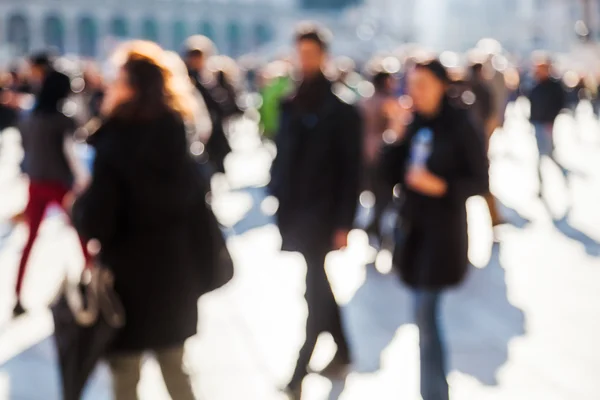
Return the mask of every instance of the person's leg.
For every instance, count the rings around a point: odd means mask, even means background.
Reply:
[[[156,357],[161,369],[164,380],[169,393],[172,399],[183,400],[193,400],[195,399],[189,377],[185,369],[183,361],[184,351],[184,346],[182,345],[173,348],[156,351]]]
[[[541,160],[542,162],[542,156],[547,155],[547,144],[546,131],[543,124],[537,123],[535,125],[534,123],[535,137],[538,150],[538,166],[537,164],[539,183],[539,190],[538,194],[540,198],[542,195],[543,180],[542,169]]]
[[[415,316],[417,325],[419,329],[420,349],[421,394],[424,400],[449,400],[449,390],[446,376],[445,351],[442,341],[442,334],[439,322],[439,312],[440,292],[436,291],[430,291],[420,290],[415,293]]]
[[[131,354],[115,355],[108,358],[108,362],[112,373],[113,381],[113,386],[114,400],[134,400],[138,398],[137,393],[137,388],[140,378],[140,373],[142,354],[140,353],[135,353]]]
[[[65,187],[57,186],[53,191],[52,201],[60,206],[66,214],[70,214],[64,207],[64,202],[65,198],[70,191]],[[84,267],[87,268],[90,266],[91,256],[88,251],[87,244],[87,240],[82,237],[79,233],[78,236],[83,255],[84,257],[85,263]]]
[[[491,217],[492,227],[498,226],[504,222],[498,210],[496,200],[492,193],[488,192],[483,196],[485,200]]]
[[[48,202],[45,191],[43,186],[32,182],[29,188],[29,198],[25,213],[25,220],[29,228],[29,235],[21,257],[17,278],[16,287],[16,294],[18,303],[20,303],[20,297],[26,269],[32,248],[34,244],[40,228]]]
[[[323,249],[315,249],[304,253],[307,266],[306,287],[306,292],[305,296],[308,309],[308,315],[306,329],[306,340],[300,352],[295,371],[289,386],[293,388],[299,387],[307,373],[308,366],[318,338],[320,333],[330,331],[338,347],[335,361],[341,363],[349,363],[350,357],[347,341],[343,332],[340,312],[325,272],[324,264],[327,250]]]

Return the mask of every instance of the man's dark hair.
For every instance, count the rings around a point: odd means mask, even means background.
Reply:
[[[31,65],[44,68],[48,68],[51,67],[53,60],[53,56],[48,52],[40,52],[32,55],[29,60],[31,64]]]
[[[196,49],[193,49],[186,51],[185,55],[189,58],[190,57],[201,57],[205,54],[204,53],[202,50]]]
[[[315,43],[319,46],[322,51],[328,51],[329,47],[329,34],[322,28],[314,24],[302,24],[297,28],[296,32],[295,41],[297,44],[303,41],[311,41]]]
[[[377,73],[373,76],[372,81],[373,85],[377,91],[385,90],[387,82],[391,77],[392,76],[390,73],[382,71]]]
[[[471,72],[474,76],[478,76],[482,73],[483,69],[483,64],[479,63],[476,63],[471,66]]]

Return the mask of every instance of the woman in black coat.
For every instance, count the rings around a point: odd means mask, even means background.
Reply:
[[[489,185],[487,156],[484,149],[483,136],[471,122],[467,110],[446,94],[449,81],[446,70],[437,60],[417,66],[409,78],[409,90],[414,103],[413,121],[397,134],[398,140],[384,150],[383,171],[391,185],[400,184],[403,190],[396,250],[394,256],[394,264],[399,270],[404,281],[415,291],[416,307],[416,321],[420,331],[421,363],[421,392],[424,400],[448,400],[448,385],[446,380],[445,357],[438,318],[440,295],[444,289],[460,284],[466,275],[468,263],[468,246],[466,201],[469,197],[486,193]]]
[[[137,398],[136,389],[140,374],[140,362],[144,351],[153,351],[161,367],[166,384],[172,398],[185,400],[194,398],[188,378],[182,366],[183,348],[185,340],[196,334],[198,321],[197,301],[207,288],[211,238],[205,228],[209,225],[205,201],[205,191],[194,163],[188,152],[184,119],[193,115],[190,101],[171,89],[172,74],[161,65],[162,49],[152,44],[142,42],[131,47],[118,77],[107,92],[102,112],[109,117],[90,140],[96,151],[91,187],[74,203],[73,216],[76,226],[85,237],[97,239],[101,245],[99,257],[102,264],[111,269],[115,278],[115,289],[125,307],[126,325],[119,333],[109,355],[109,362],[114,376],[116,400],[129,400]]]

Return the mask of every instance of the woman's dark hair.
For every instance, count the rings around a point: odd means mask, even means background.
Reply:
[[[179,81],[186,82],[185,86],[179,85],[174,73],[167,64],[167,56],[160,46],[152,42],[142,41],[133,41],[124,45],[117,54],[123,57],[122,69],[127,75],[128,84],[133,92],[133,98],[112,111],[112,116],[129,120],[145,120],[152,119],[165,112],[173,111],[181,115],[185,120],[193,120],[195,111],[194,98],[185,91],[191,87],[187,75],[180,77]]]
[[[42,112],[47,113],[60,112],[60,108],[62,104],[72,92],[70,78],[65,74],[52,70],[47,75],[42,84],[37,100],[34,112]]]
[[[319,46],[322,51],[328,51],[330,38],[329,37],[329,33],[315,24],[311,23],[306,23],[299,26],[296,31],[295,42],[299,43],[303,41],[311,41],[315,43]]]
[[[115,113],[119,117],[127,119],[142,119],[147,120],[161,114],[169,109],[165,94],[165,79],[161,68],[147,59],[139,58],[130,58],[125,63],[122,68],[126,72],[128,83],[133,91],[133,98],[126,103],[118,107]]]
[[[451,81],[447,70],[439,60],[434,59],[424,62],[420,62],[415,65],[415,69],[420,69],[427,70],[430,72],[443,83],[446,84],[450,83]]]

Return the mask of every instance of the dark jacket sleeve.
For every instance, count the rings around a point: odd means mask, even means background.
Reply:
[[[339,205],[335,219],[335,228],[349,230],[353,227],[354,220],[356,215],[360,186],[361,159],[362,149],[362,120],[357,109],[352,106],[348,106],[340,123],[340,128],[338,131],[337,143],[340,150],[340,156],[339,161],[341,170],[339,188],[337,195],[339,200]]]
[[[470,197],[487,193],[489,190],[489,164],[483,140],[484,135],[480,133],[468,117],[463,115],[460,119],[460,127],[457,131],[458,149],[463,160],[463,166],[462,171],[459,176],[451,179],[447,182],[448,188],[447,197],[454,201],[461,203],[465,201]]]
[[[276,155],[271,166],[271,178],[268,187],[270,194],[276,197],[280,200],[284,193],[285,189],[286,172],[288,160],[290,156],[288,149],[289,149],[289,136],[286,131],[288,127],[289,110],[285,103],[280,106],[282,110],[279,117],[278,131],[275,137]]]
[[[87,239],[97,239],[102,244],[112,241],[117,233],[118,212],[120,205],[119,174],[115,163],[109,152],[98,147],[94,163],[92,181],[89,187],[75,203],[73,207],[73,223],[80,234]]]

